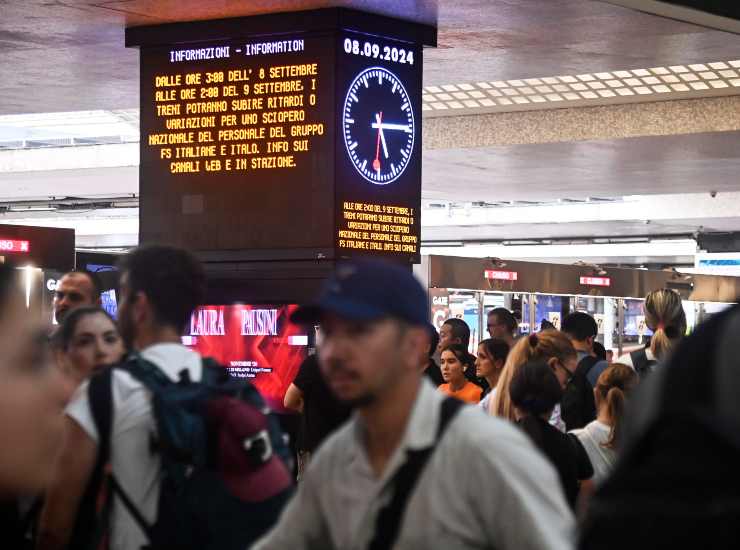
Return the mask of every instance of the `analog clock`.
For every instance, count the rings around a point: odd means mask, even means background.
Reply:
[[[343,136],[349,158],[356,170],[368,181],[377,185],[387,185],[399,178],[408,165],[413,152],[415,127],[413,111],[408,93],[399,78],[387,69],[380,67],[371,67],[360,72],[350,86],[346,96],[342,113]]]

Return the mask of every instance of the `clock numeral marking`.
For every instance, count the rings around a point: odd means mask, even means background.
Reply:
[[[397,84],[395,81],[392,88],[392,93],[394,93],[394,95],[397,88]]]
[[[365,169],[367,165],[367,159],[365,159],[362,164],[361,167],[362,170],[366,170]]]
[[[379,85],[382,85],[382,81],[383,75],[381,72],[378,72],[378,81]]]
[[[405,149],[401,149],[400,151],[402,155],[405,159],[408,158],[408,154]]]
[[[366,76],[363,80],[363,81],[365,88],[368,88],[369,86],[367,77]]]
[[[345,122],[348,124],[354,124],[355,122],[355,120],[351,118],[345,118]]]
[[[359,103],[359,100],[357,96],[353,93],[351,93],[350,96],[355,102]]]
[[[352,143],[349,148],[351,152],[352,151],[358,146],[358,141],[357,143],[356,141]]]
[[[401,110],[404,111],[406,111],[409,107],[409,103],[407,102],[401,106]]]

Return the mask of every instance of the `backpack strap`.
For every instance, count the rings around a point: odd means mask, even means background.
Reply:
[[[406,505],[426,464],[441,440],[447,428],[457,413],[465,405],[462,401],[448,396],[442,403],[440,409],[440,414],[436,439],[432,446],[426,449],[415,451],[407,451],[407,460],[394,476],[394,493],[389,503],[379,511],[376,521],[375,533],[368,546],[368,550],[390,550],[397,540]]]
[[[574,375],[577,374],[587,377],[588,374],[595,365],[600,362],[599,358],[595,357],[591,355],[587,355],[581,359],[581,360],[578,364]]]
[[[88,393],[89,404],[91,412],[98,435],[98,454],[96,466],[96,471],[103,466],[109,460],[113,409],[112,398],[112,368],[108,368],[91,377],[89,382]]]
[[[110,454],[110,440],[112,421],[112,369],[106,369],[100,376],[95,388],[93,388],[93,382],[99,377],[92,377],[90,384],[90,405],[99,435],[99,462],[102,455],[106,458],[102,463],[103,466],[107,461]],[[138,354],[132,353],[121,367],[132,375],[146,387],[153,390],[155,386],[172,382],[153,364],[145,360]],[[117,496],[149,540],[152,541],[153,530],[125,491],[118,482],[115,476],[111,472],[110,479],[110,491]],[[110,503],[106,503],[104,510],[110,510]]]

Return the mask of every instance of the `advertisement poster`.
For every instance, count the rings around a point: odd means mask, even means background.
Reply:
[[[269,405],[276,410],[282,410],[282,402],[288,387],[295,377],[300,365],[307,355],[309,339],[306,328],[289,323],[289,318],[297,305],[209,305],[197,308],[193,313],[187,333],[182,342],[205,357],[211,357],[226,367],[233,376],[247,379],[256,386]]]

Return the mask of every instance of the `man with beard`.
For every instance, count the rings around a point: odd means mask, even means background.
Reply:
[[[139,352],[143,358],[156,365],[173,381],[179,380],[182,371],[187,370],[191,380],[200,381],[202,372],[202,357],[181,344],[180,337],[193,309],[200,303],[204,295],[205,276],[200,263],[186,251],[166,246],[146,246],[134,250],[122,259],[118,316],[120,331],[128,348]],[[151,451],[151,435],[155,430],[150,394],[144,385],[123,369],[114,369],[111,376],[112,415],[110,461],[114,476],[146,520],[151,523],[156,519],[159,492],[160,470],[160,455]],[[96,464],[98,454],[99,434],[92,415],[88,389],[90,383],[84,383],[67,409],[67,439],[60,453],[55,490],[47,499],[41,521],[38,547],[45,550],[88,547],[85,538],[91,536],[94,526],[84,529],[76,523],[81,501]],[[111,535],[110,547],[114,550],[132,550],[142,548],[149,541],[127,509],[116,496],[111,516]]]
[[[322,324],[323,340],[319,352],[320,368],[335,396],[356,408],[353,417],[327,440],[318,451],[294,499],[289,503],[276,527],[254,547],[260,550],[321,548],[351,549],[482,548],[512,549],[569,548],[574,524],[554,470],[516,427],[469,406],[453,405],[424,378],[418,361],[428,349],[427,295],[408,269],[374,261],[357,261],[340,265],[315,305],[301,308],[294,315],[295,322]]]

